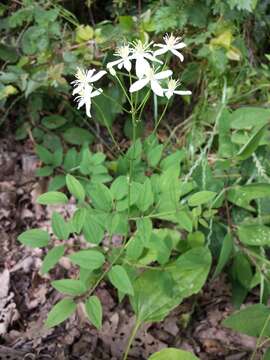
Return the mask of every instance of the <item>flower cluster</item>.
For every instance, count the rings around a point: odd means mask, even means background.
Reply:
[[[168,52],[178,57],[183,62],[184,56],[178,51],[187,45],[181,39],[172,35],[164,35],[164,44],[144,43],[139,40],[129,44],[119,47],[114,55],[119,58],[107,64],[107,69],[112,76],[117,76],[115,66],[120,70],[124,69],[130,74],[132,67],[132,62],[135,61],[135,72],[137,79],[129,88],[130,93],[136,92],[148,85],[156,95],[161,97],[164,96],[170,99],[174,94],[183,95],[191,95],[190,91],[175,90],[179,87],[180,82],[172,78],[173,72],[167,69],[163,62],[158,56],[168,53]],[[92,98],[102,93],[102,88],[94,89],[93,83],[101,78],[107,71],[100,71],[95,74],[95,70],[85,71],[78,69],[76,76],[77,79],[71,83],[75,85],[73,95],[77,95],[76,99],[79,108],[85,104],[86,109],[86,113],[90,118],[91,98]],[[167,87],[163,88],[162,83],[163,79],[168,79]],[[159,49],[156,50],[152,49],[155,47]]]
[[[78,109],[85,105],[86,109],[86,113],[88,117],[92,117],[90,112],[91,108],[91,99],[101,94],[103,90],[99,88],[95,90],[94,89],[93,83],[100,79],[100,78],[106,74],[106,71],[100,71],[95,74],[96,70],[94,69],[86,71],[82,70],[78,68],[75,76],[76,80],[70,83],[74,85],[73,95],[77,95],[75,99],[78,103]]]

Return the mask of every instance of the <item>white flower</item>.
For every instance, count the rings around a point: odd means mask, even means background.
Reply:
[[[184,56],[178,51],[176,51],[183,48],[187,46],[186,45],[184,42],[181,42],[181,38],[173,36],[173,34],[169,35],[167,34],[163,37],[165,44],[156,44],[153,46],[160,47],[160,49],[154,52],[154,56],[158,56],[165,53],[169,51],[173,53],[175,55],[182,61],[184,60]]]
[[[151,88],[155,94],[159,96],[163,96],[163,90],[158,81],[169,77],[172,75],[172,71],[170,70],[163,71],[158,73],[155,73],[153,68],[149,67],[146,71],[146,72],[143,77],[138,80],[132,84],[129,90],[131,93],[134,92],[138,91],[150,83]]]
[[[86,84],[83,89],[75,99],[78,103],[78,104],[77,108],[80,109],[84,104],[86,108],[86,113],[88,117],[91,117],[91,112],[90,114],[91,106],[91,98],[95,97],[101,94],[102,93],[102,89],[100,88],[96,90],[93,91],[93,87],[91,85],[87,84]]]
[[[122,69],[123,66],[129,73],[131,69],[131,58],[130,53],[131,49],[130,49],[129,45],[125,45],[116,49],[116,53],[113,55],[121,57],[120,58],[120,59],[110,62],[107,65],[107,67],[111,75],[115,76],[116,73],[113,67],[117,65],[118,69]]]
[[[103,71],[99,71],[95,74],[93,74],[97,71],[95,69],[87,70],[83,70],[79,68],[77,68],[77,72],[75,76],[76,80],[70,83],[74,86],[73,95],[78,94],[79,94],[84,91],[85,86],[93,83],[100,79],[100,78],[106,74],[106,71],[102,70]]]
[[[180,84],[180,82],[178,80],[170,79],[168,83],[168,88],[166,89],[164,89],[165,95],[169,100],[173,95],[173,94],[184,95],[190,95],[192,94],[191,91],[186,90],[188,91],[175,90]]]
[[[153,57],[153,53],[150,49],[151,44],[152,46],[152,42],[147,44],[148,43],[143,43],[139,40],[133,44],[132,54],[131,59],[135,59],[136,60],[135,67],[136,74],[138,78],[142,78],[144,74],[148,73],[147,72],[151,67],[149,63],[146,59],[157,62],[162,63],[162,61],[158,60],[154,55]]]

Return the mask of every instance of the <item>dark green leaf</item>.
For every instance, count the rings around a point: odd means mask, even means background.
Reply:
[[[45,326],[49,328],[53,327],[63,322],[64,321],[74,313],[76,309],[76,305],[72,299],[63,299],[60,301],[55,305],[54,306],[49,313],[46,321]]]
[[[52,229],[54,234],[61,240],[67,240],[70,234],[70,228],[63,218],[59,213],[55,212],[53,212],[52,217]]]
[[[84,283],[79,280],[68,279],[64,279],[62,280],[56,280],[51,282],[51,285],[57,290],[62,293],[74,296],[78,296],[82,294],[87,290],[85,285],[84,284]]]
[[[105,260],[105,259],[104,255],[100,252],[96,250],[83,250],[69,255],[70,260],[75,264],[85,269],[91,270],[91,271],[99,268],[104,264]]]
[[[189,197],[188,202],[189,206],[197,206],[205,204],[211,201],[216,195],[216,193],[211,191],[201,191],[194,194]]]
[[[55,191],[50,191],[41,195],[37,198],[37,203],[44,205],[60,204],[64,204],[68,203],[68,199],[64,193]]]
[[[49,252],[48,252],[43,261],[41,269],[42,274],[44,274],[50,271],[55,265],[63,255],[65,251],[65,247],[62,245],[52,248]]]
[[[267,125],[257,131],[249,140],[240,150],[237,155],[237,158],[241,160],[244,160],[250,157],[255,151],[259,145],[261,139],[265,132]]]
[[[85,303],[85,309],[89,319],[92,324],[98,329],[100,329],[102,326],[102,306],[98,297],[96,296],[91,296]]]
[[[231,235],[229,234],[227,234],[224,238],[218,261],[213,277],[215,277],[219,275],[228,261],[230,257],[231,253],[233,249],[233,240]]]
[[[148,360],[199,360],[199,358],[187,351],[181,350],[174,348],[165,348],[167,349],[163,349],[160,351],[155,353],[148,358]]]
[[[73,127],[66,130],[63,135],[64,139],[69,143],[75,145],[82,145],[85,143],[92,143],[94,138],[92,134],[87,130],[77,127]]]
[[[118,265],[114,265],[109,272],[108,275],[110,281],[113,285],[115,287],[121,292],[127,294],[132,295],[134,294],[133,287],[131,283],[128,275],[126,271],[122,266]]]
[[[256,246],[270,246],[270,227],[263,225],[240,225],[238,229],[238,234],[241,242],[247,245]]]
[[[18,239],[21,243],[25,245],[33,248],[40,247],[44,247],[48,245],[50,238],[49,234],[45,231],[40,229],[32,229],[26,231],[19,235]]]
[[[51,116],[47,116],[43,117],[42,122],[43,126],[48,127],[46,128],[53,130],[51,129],[56,129],[62,126],[66,123],[66,119],[62,116],[58,115],[49,115]]]
[[[270,310],[267,306],[260,304],[256,304],[250,306],[231,315],[226,319],[221,324],[234,330],[248,335],[257,337],[261,336],[265,336],[270,337]]]
[[[69,191],[76,199],[80,201],[84,201],[85,195],[85,191],[83,187],[79,181],[73,176],[69,174],[66,177],[66,184]]]

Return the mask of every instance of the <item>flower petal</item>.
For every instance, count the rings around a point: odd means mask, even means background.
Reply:
[[[150,69],[150,65],[147,60],[146,60],[142,57],[137,57],[135,67],[135,71],[138,78],[142,78]]]
[[[155,51],[154,54],[154,56],[158,56],[163,54],[167,52],[168,50],[167,46],[164,45],[163,48],[160,49]]]
[[[91,91],[90,97],[92,97],[90,98],[95,97],[101,94],[101,93],[104,91],[100,88],[96,90],[92,92]]]
[[[181,42],[179,43],[175,45],[174,44],[174,49],[181,49],[187,46],[184,42]]]
[[[144,57],[151,61],[153,61],[157,62],[161,64],[163,63],[162,61],[158,59],[154,56],[148,53],[146,53],[145,52]]]
[[[108,69],[110,74],[113,76],[117,75],[116,74],[116,72],[113,67],[109,67]]]
[[[77,85],[74,89],[72,93],[72,95],[74,95],[78,94],[83,91],[84,85],[85,84],[81,84]]]
[[[161,44],[157,43],[159,44],[155,44],[152,46],[157,47],[163,48],[163,47],[167,45]]]
[[[98,72],[90,78],[89,82],[94,82],[98,80],[107,73],[107,72],[103,70]]]
[[[124,67],[129,73],[131,70],[132,65],[129,59],[125,59],[127,60],[124,60]]]
[[[173,92],[176,94],[181,95],[191,95],[192,93],[193,92],[186,90],[188,91],[186,91],[177,90]]]
[[[153,80],[151,82],[151,87],[154,93],[159,96],[163,96],[163,90],[162,88],[158,82],[159,81]]]
[[[106,67],[109,69],[110,68],[114,66],[120,64],[118,63],[122,62],[122,59],[120,59],[107,63]]]
[[[91,117],[90,108],[91,110],[91,99],[90,97],[86,100],[85,104],[86,108],[86,115],[89,117]]]
[[[166,70],[155,74],[154,77],[154,78],[158,80],[163,79],[170,77],[173,73],[171,70]]]
[[[184,57],[181,53],[174,49],[171,49],[171,52],[181,60],[182,63],[184,61]]]
[[[90,82],[90,80],[95,71],[95,69],[90,69],[92,70],[88,70],[86,73],[85,80],[86,82]]]
[[[166,95],[167,99],[170,99],[173,95],[173,91],[171,90],[166,90],[165,93],[165,97]]]
[[[145,78],[144,79],[140,79],[135,82],[130,86],[129,90],[131,93],[134,92],[138,91],[148,84],[149,80],[150,79]]]

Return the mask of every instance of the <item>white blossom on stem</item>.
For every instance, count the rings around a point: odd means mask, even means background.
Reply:
[[[94,69],[89,70],[85,70],[78,68],[77,67],[77,71],[75,75],[76,79],[70,83],[74,86],[73,95],[82,93],[83,92],[86,85],[90,85],[98,80],[107,73],[103,70],[96,72],[95,74],[96,70]]]
[[[154,69],[150,67],[146,71],[146,72],[143,77],[138,80],[131,85],[129,89],[130,93],[135,92],[140,90],[144,87],[149,84],[152,90],[155,94],[159,96],[163,96],[164,95],[164,91],[158,81],[169,77],[173,74],[171,70],[167,70],[156,73],[155,73]]]
[[[113,67],[116,66],[121,70],[123,67],[129,72],[130,72],[132,64],[131,63],[131,56],[130,54],[131,50],[129,46],[130,45],[125,45],[116,49],[116,54],[115,52],[114,56],[118,56],[121,58],[120,59],[110,62],[107,64],[107,68],[111,74],[111,75],[115,76],[116,73]]]
[[[186,45],[184,42],[181,42],[181,38],[180,37],[176,37],[172,34],[169,35],[167,34],[163,37],[165,44],[156,44],[153,46],[161,48],[160,49],[155,51],[154,54],[154,56],[158,56],[164,54],[169,51],[170,52],[176,56],[182,61],[184,60],[184,57],[178,50],[183,48],[187,46]]]
[[[91,85],[87,84],[86,84],[83,89],[74,100],[78,102],[77,108],[79,109],[84,105],[85,105],[87,117],[91,117],[91,111],[90,113],[91,107],[91,99],[101,94],[103,90],[100,88],[93,91],[93,87]]]
[[[165,96],[169,99],[174,95],[172,94],[183,95],[191,95],[192,93],[191,91],[187,90],[176,90],[176,89],[180,84],[181,83],[177,80],[171,79],[168,82],[168,87],[167,89],[163,89],[164,91]]]
[[[161,63],[162,65],[162,61],[158,60],[153,54],[153,53],[150,49],[152,42],[150,43],[144,43],[143,44],[141,40],[139,40],[131,45],[133,45],[133,46],[131,59],[135,59],[136,60],[135,67],[135,71],[138,78],[142,78],[147,72],[151,67],[148,61],[148,60]]]

